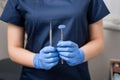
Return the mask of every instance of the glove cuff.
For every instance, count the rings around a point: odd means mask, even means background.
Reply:
[[[39,62],[39,54],[36,53],[34,56],[33,61],[34,68],[39,69],[39,65],[40,67]]]
[[[80,64],[84,62],[85,56],[85,54],[83,50],[81,49],[79,49],[81,58],[80,60]]]

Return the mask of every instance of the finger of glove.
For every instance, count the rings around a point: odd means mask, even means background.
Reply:
[[[57,45],[57,46],[62,47],[77,47],[79,46],[75,43],[71,41],[59,41]]]
[[[38,66],[39,63],[39,59],[38,61],[39,58],[39,55],[37,54],[36,53],[33,59],[33,61],[34,67],[38,69],[39,68],[39,64]]]
[[[72,52],[59,52],[59,55],[67,58],[71,58],[75,56],[74,55]]]
[[[59,55],[61,56],[59,57],[67,62],[69,62],[71,58],[70,58],[63,56]]]
[[[46,46],[48,47],[44,47],[40,52],[48,53],[51,52],[55,52],[56,50],[56,48],[51,46]]]
[[[57,47],[57,51],[60,52],[73,52],[75,49],[76,48],[70,47]]]
[[[44,54],[45,59],[46,58],[50,58],[57,57],[59,56],[58,52],[54,52],[52,53]]]
[[[44,62],[47,63],[51,63],[58,62],[59,61],[59,57],[53,57],[55,58],[50,58],[44,59]]]

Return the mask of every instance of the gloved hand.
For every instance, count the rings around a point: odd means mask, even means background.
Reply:
[[[79,48],[77,44],[71,41],[59,41],[57,45],[57,50],[59,54],[60,58],[62,58],[64,60],[69,64],[67,65],[74,66],[80,64],[84,62],[85,55],[82,49]]]
[[[38,54],[35,54],[33,61],[34,67],[37,69],[42,69],[49,70],[53,67],[58,64],[59,60],[59,56],[57,52],[56,48],[55,48],[51,46],[46,46],[48,47],[44,47],[43,50],[42,48]]]

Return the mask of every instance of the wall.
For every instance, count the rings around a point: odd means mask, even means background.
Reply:
[[[112,14],[113,15],[119,15],[120,11],[120,0],[104,0]]]
[[[8,54],[6,53],[8,53],[7,48],[7,24],[1,21],[0,22],[0,60],[6,58],[8,58]],[[6,2],[6,0],[0,0],[0,15],[1,15],[3,8]]]
[[[7,24],[6,24],[1,21],[0,22],[0,60],[5,59],[3,58],[8,58],[7,44]]]

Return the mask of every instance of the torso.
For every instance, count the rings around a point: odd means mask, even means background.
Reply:
[[[50,21],[52,21],[53,37],[53,46],[56,46],[57,43],[60,39],[60,31],[58,28],[59,25],[62,24],[66,25],[66,27],[64,31],[64,40],[70,40],[76,42],[80,47],[88,42],[88,29],[87,12],[90,0],[75,0],[77,1],[71,0],[19,0],[19,4],[17,8],[23,17],[25,21],[25,23],[24,27],[26,32],[28,36],[26,48],[27,49],[33,52],[37,53],[42,48],[49,45],[49,29]],[[24,76],[29,77],[29,74],[37,78],[33,80],[54,80],[50,77],[56,77],[53,75],[56,75],[57,79],[53,79],[56,80],[62,79],[59,77],[65,77],[66,75],[66,79],[64,78],[66,80],[86,80],[90,80],[87,63],[83,63],[85,64],[78,65],[77,67],[70,67],[66,64],[62,65],[60,64],[50,71],[38,70],[28,68],[24,67],[23,70],[21,78],[21,80],[24,80],[25,78]],[[49,79],[45,78],[45,77],[49,75]],[[26,80],[30,80],[28,77],[28,79],[26,78]],[[47,74],[50,73],[51,75]],[[75,73],[77,75],[74,75]],[[57,76],[60,75],[62,76]],[[36,79],[39,78],[41,79]],[[74,74],[72,74],[73,72]],[[41,76],[39,75],[43,75]],[[83,67],[85,68],[82,68]],[[61,71],[62,70],[64,71]],[[70,71],[71,70],[73,71]],[[43,76],[44,75],[44,77]]]

